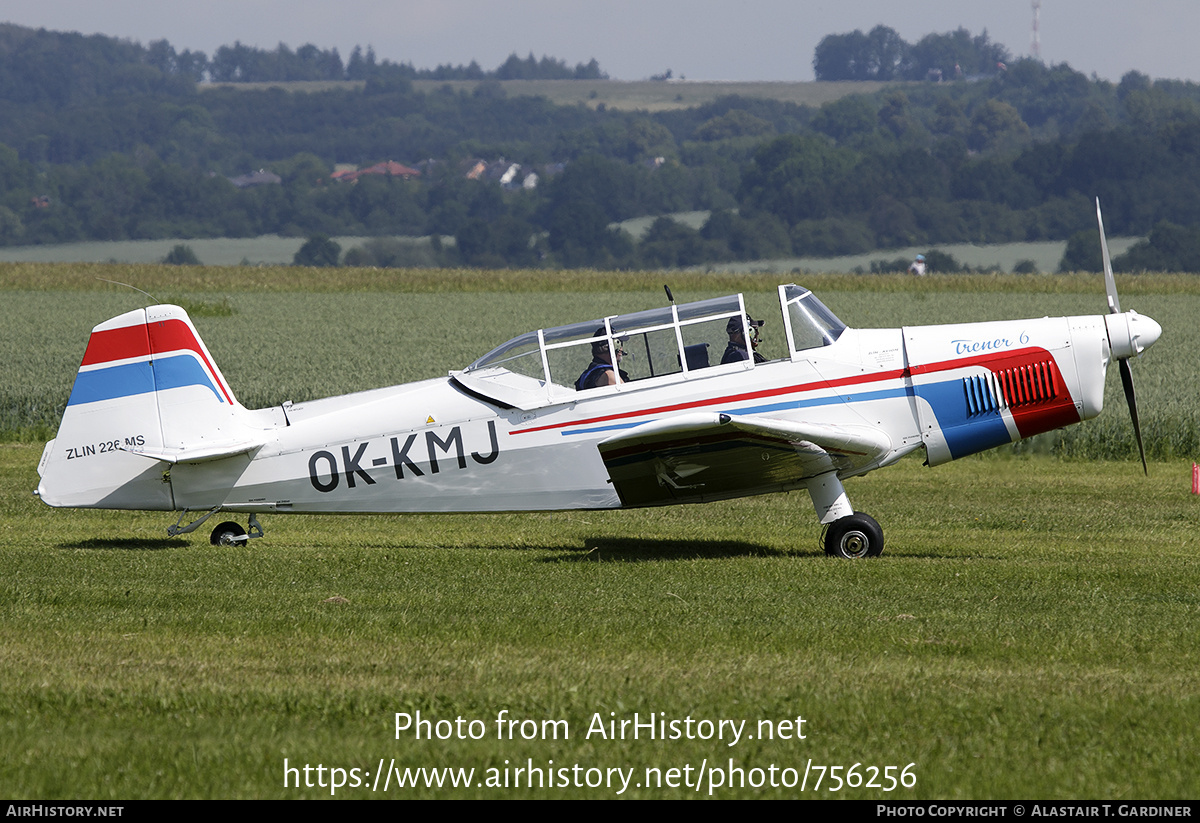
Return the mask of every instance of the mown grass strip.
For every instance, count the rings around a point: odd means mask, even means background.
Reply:
[[[930,470],[914,459],[848,484],[853,501],[884,523],[889,546],[879,562],[846,563],[824,558],[806,496],[782,495],[688,508],[617,512],[474,516],[268,517],[266,538],[244,549],[214,549],[200,536],[168,540],[165,514],[50,510],[31,497],[37,446],[0,448],[0,730],[0,760],[11,797],[328,797],[329,788],[283,788],[283,760],[373,768],[380,756],[406,766],[453,765],[486,769],[527,762],[644,769],[733,762],[745,767],[916,763],[917,786],[895,798],[1168,798],[1193,796],[1200,758],[1193,743],[1200,577],[1187,465],[1155,462],[1148,481],[1133,463],[1063,462],[1045,458],[971,459]],[[611,739],[587,732],[597,720],[629,719],[634,711],[677,719],[807,719],[805,740]],[[419,711],[428,719],[481,718],[489,727],[484,740],[395,738],[394,713]],[[493,721],[502,709],[516,719],[566,720],[567,739],[497,740]],[[487,789],[420,789],[413,797],[610,797],[610,789]],[[795,796],[794,789],[746,786],[718,791],[720,797]],[[639,797],[695,796],[690,790],[641,787],[627,793]],[[881,790],[827,790],[817,797],[883,797]],[[337,796],[373,797],[362,787]]]

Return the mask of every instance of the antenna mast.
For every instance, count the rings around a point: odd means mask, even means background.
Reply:
[[[1031,33],[1031,56],[1036,60],[1041,61],[1039,23],[1041,4],[1041,0],[1032,0],[1032,7],[1033,17]]]

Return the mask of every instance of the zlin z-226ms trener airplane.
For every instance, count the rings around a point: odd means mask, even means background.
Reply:
[[[874,519],[852,508],[842,481],[888,465],[922,447],[931,466],[1097,416],[1102,410],[1107,365],[1118,360],[1136,429],[1137,418],[1128,359],[1156,342],[1162,329],[1154,320],[1119,308],[1101,222],[1109,314],[872,330],[848,328],[808,290],[791,284],[777,289],[788,356],[758,363],[744,343],[758,332],[739,294],[523,333],[445,378],[259,410],[241,407],[184,310],[167,304],[134,310],[94,327],[55,440],[46,444],[39,466],[41,499],[51,506],[180,511],[168,534],[190,532],[218,512],[249,513],[249,531],[233,521],[219,524],[211,535],[214,544],[238,544],[262,534],[259,513],[469,512],[624,508],[699,502],[807,488],[832,556],[878,556],[884,534]]]

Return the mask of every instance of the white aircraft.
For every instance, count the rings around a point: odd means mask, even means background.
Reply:
[[[853,510],[842,483],[923,449],[931,466],[1099,415],[1108,363],[1118,360],[1135,428],[1138,421],[1128,360],[1157,341],[1162,328],[1150,318],[1120,309],[1100,223],[1110,313],[1102,315],[869,330],[849,329],[808,290],[791,284],[777,289],[787,356],[767,362],[751,355],[760,322],[749,319],[741,294],[533,331],[512,339],[445,378],[250,411],[240,405],[184,310],[167,304],[134,310],[94,327],[56,438],[46,444],[39,466],[41,500],[52,506],[179,511],[169,535],[188,533],[219,512],[249,513],[248,530],[226,521],[212,531],[213,544],[238,544],[262,535],[259,513],[465,512],[623,508],[699,502],[807,488],[825,534],[826,553],[848,558],[880,555],[884,536],[875,519]]]

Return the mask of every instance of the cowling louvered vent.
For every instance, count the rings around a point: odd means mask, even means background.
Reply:
[[[993,375],[983,376],[976,375],[963,378],[968,414],[975,415],[996,412],[1000,407],[997,401],[997,393]]]
[[[1044,360],[1033,363],[997,370],[986,376],[975,375],[964,378],[963,382],[968,414],[975,415],[993,413],[1004,408],[1016,408],[1051,402],[1057,399],[1061,391],[1051,361]]]

